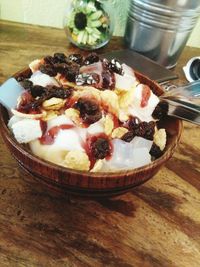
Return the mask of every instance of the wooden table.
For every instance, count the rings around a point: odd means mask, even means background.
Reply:
[[[45,266],[73,266],[82,267],[89,266],[96,267],[103,266],[124,267],[139,266],[167,267],[171,266],[182,267],[200,267],[200,134],[200,127],[184,122],[184,130],[179,147],[173,157],[159,172],[155,177],[143,185],[124,195],[110,199],[95,200],[61,197],[48,190],[37,182],[33,177],[22,170],[11,156],[2,140],[0,138],[0,266]],[[0,82],[2,82],[33,59],[58,51],[69,53],[79,50],[69,44],[63,31],[58,29],[31,26],[1,21],[0,26]],[[181,68],[192,56],[200,56],[200,49],[186,47],[174,71],[184,80]],[[107,47],[100,51],[104,52],[122,48],[122,38],[113,38]]]

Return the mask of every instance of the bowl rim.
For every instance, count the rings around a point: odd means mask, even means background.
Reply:
[[[150,163],[145,165],[138,168],[130,169],[125,169],[117,171],[103,172],[97,172],[83,171],[69,168],[50,162],[35,155],[22,144],[19,144],[7,126],[4,119],[3,113],[3,109],[8,113],[7,109],[0,104],[0,121],[1,125],[0,130],[5,132],[4,134],[11,144],[16,147],[16,148],[20,153],[24,153],[27,157],[45,167],[64,173],[70,173],[74,175],[80,175],[84,177],[89,177],[97,179],[99,178],[106,177],[106,179],[111,179],[117,176],[119,178],[121,177],[134,175],[139,173],[144,172],[154,166],[161,166],[167,160],[172,156],[174,150],[178,144],[183,129],[183,125],[181,120],[173,118],[174,122],[178,124],[177,127],[178,131],[174,141],[167,149],[162,156],[156,159]],[[159,89],[159,93],[157,92],[158,96],[165,92],[158,83],[137,71],[133,70],[136,76],[142,77],[152,84],[155,84],[156,88]],[[15,78],[21,74],[25,72],[30,73],[30,68],[26,67],[11,76]]]
[[[180,129],[177,136],[175,141],[172,146],[171,146],[166,150],[162,156],[148,164],[140,167],[138,168],[131,169],[112,172],[93,172],[77,170],[58,165],[52,162],[50,162],[35,155],[30,151],[17,142],[12,135],[12,134],[6,125],[2,115],[2,105],[0,108],[0,119],[2,123],[3,120],[3,125],[1,122],[1,124],[4,129],[6,136],[10,142],[11,143],[16,146],[18,150],[22,153],[26,152],[25,153],[26,155],[33,160],[37,160],[38,163],[44,165],[49,168],[53,168],[61,171],[67,171],[74,174],[78,174],[80,175],[98,178],[102,178],[102,176],[108,175],[107,178],[111,178],[116,176],[117,175],[118,177],[126,175],[129,176],[129,175],[139,173],[141,170],[144,171],[148,170],[151,166],[156,165],[162,165],[166,160],[172,156],[172,155],[171,151],[175,149],[181,136],[183,126],[181,121],[177,119],[174,120],[178,121],[178,128]]]

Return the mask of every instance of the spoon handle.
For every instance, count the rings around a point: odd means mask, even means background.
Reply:
[[[198,80],[193,82],[192,82],[186,85],[184,85],[177,87],[173,85],[172,87],[172,85],[165,89],[165,92],[164,97],[171,96],[176,96],[180,98],[196,99],[200,99],[200,80]]]

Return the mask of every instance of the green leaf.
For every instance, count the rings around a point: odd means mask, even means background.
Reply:
[[[80,31],[78,35],[77,41],[78,43],[82,43],[82,42],[84,35],[84,31]]]
[[[89,19],[94,20],[98,20],[102,15],[103,14],[101,10],[98,11],[93,13],[89,16]]]
[[[91,27],[96,28],[100,27],[102,23],[100,22],[102,21],[97,20],[95,21],[91,21],[90,23]]]

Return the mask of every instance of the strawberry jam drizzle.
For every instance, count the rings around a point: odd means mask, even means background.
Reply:
[[[39,138],[39,140],[41,144],[50,145],[54,143],[55,139],[57,136],[60,130],[65,130],[74,128],[74,125],[66,124],[64,124],[57,126],[52,127],[51,129],[47,131],[47,124],[45,127],[45,124],[41,123],[40,123],[42,131],[42,133],[43,133],[41,138]]]
[[[72,97],[68,99],[65,104],[65,109],[68,109],[73,107],[77,100],[76,98]]]
[[[37,114],[41,113],[39,109],[40,108],[33,108],[32,104],[34,100],[30,92],[28,91],[26,91],[22,93],[21,96],[20,104],[18,105],[17,110],[18,111],[22,113],[31,114]]]
[[[120,122],[118,118],[115,114],[111,114],[114,125],[114,128],[118,128],[120,126]]]
[[[151,90],[150,89],[147,85],[143,85],[142,92],[142,97],[140,106],[143,108],[147,106],[151,93]]]

